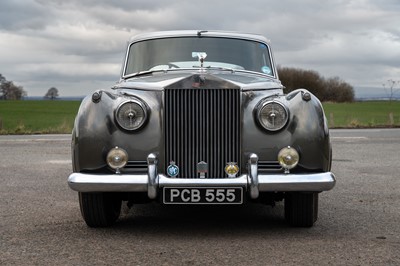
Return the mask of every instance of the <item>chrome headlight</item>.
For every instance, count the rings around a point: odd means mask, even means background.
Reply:
[[[277,131],[283,128],[287,123],[289,117],[287,108],[281,103],[276,101],[267,101],[259,105],[257,112],[257,119],[261,126],[270,131]]]
[[[132,131],[137,130],[142,127],[145,122],[147,118],[147,113],[145,104],[138,100],[132,100],[121,103],[116,110],[116,120],[119,126],[126,130]]]

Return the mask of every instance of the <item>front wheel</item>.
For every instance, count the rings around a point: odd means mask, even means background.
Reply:
[[[285,218],[288,223],[293,226],[300,227],[311,227],[316,221],[318,217],[318,193],[311,193],[294,192],[285,194]]]
[[[82,216],[89,227],[106,227],[112,225],[119,218],[121,209],[121,205],[122,201],[120,197],[116,194],[112,193],[87,193],[79,192],[79,198],[80,208]]]

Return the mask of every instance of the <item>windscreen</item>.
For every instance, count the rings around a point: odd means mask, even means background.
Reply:
[[[168,38],[148,40],[137,42],[130,45],[124,75],[127,75],[144,71],[163,70],[183,68],[225,68],[257,72],[269,75],[274,75],[270,55],[269,47],[264,43],[248,40],[230,38],[212,37],[176,37],[172,38]]]

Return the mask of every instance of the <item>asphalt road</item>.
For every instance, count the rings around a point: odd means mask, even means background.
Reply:
[[[237,207],[194,208],[190,207],[168,207],[155,204],[137,205],[130,210],[124,206],[121,218],[114,227],[105,229],[92,229],[87,227],[80,216],[77,193],[69,189],[65,180],[71,171],[70,135],[16,136],[0,136],[0,265],[295,265],[400,265],[400,171],[399,167],[400,129],[378,129],[374,130],[331,130],[334,155],[333,170],[337,178],[337,185],[333,190],[321,194],[319,219],[313,228],[292,228],[286,225],[283,219],[283,204],[272,207],[255,204]]]

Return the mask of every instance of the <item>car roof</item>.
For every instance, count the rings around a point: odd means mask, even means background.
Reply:
[[[177,30],[173,31],[160,31],[144,33],[133,36],[130,40],[130,43],[149,39],[153,39],[173,37],[189,37],[193,36],[206,37],[220,37],[231,38],[246,39],[258,41],[270,44],[270,41],[262,35],[249,33],[245,33],[229,31],[207,30]]]

